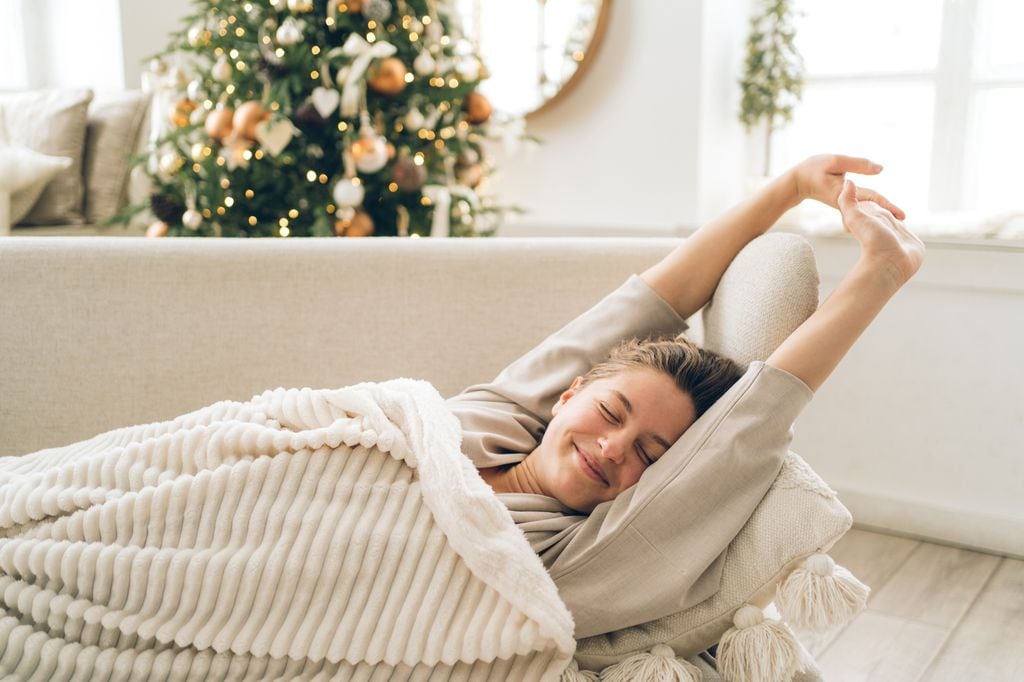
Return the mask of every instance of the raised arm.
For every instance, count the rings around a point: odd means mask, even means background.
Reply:
[[[907,230],[892,212],[871,201],[857,201],[858,191],[850,180],[837,199],[844,226],[861,244],[861,257],[822,305],[776,349],[766,362],[799,378],[814,392],[818,389],[861,334],[889,300],[919,269],[923,261],[925,248],[921,240]]]
[[[648,285],[675,309],[682,318],[688,318],[710,300],[725,270],[743,247],[753,239],[769,230],[785,211],[806,199],[814,199],[835,207],[846,173],[876,174],[883,170],[881,166],[866,159],[837,155],[818,155],[807,159],[773,180],[753,196],[703,226],[662,260],[640,275]],[[899,219],[905,217],[902,211],[878,193],[861,187],[857,192],[857,199],[873,201],[887,209]]]

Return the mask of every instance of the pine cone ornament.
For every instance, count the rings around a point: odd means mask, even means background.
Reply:
[[[150,207],[153,214],[159,220],[169,224],[176,224],[180,222],[185,209],[184,205],[171,198],[164,195],[156,194],[152,194],[149,199]]]

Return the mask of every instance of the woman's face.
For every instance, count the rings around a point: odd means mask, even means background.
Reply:
[[[648,466],[659,458],[696,419],[692,399],[680,389],[668,375],[653,369],[637,368],[625,370],[582,386],[582,378],[578,377],[553,408],[553,416],[538,447],[531,455],[535,460],[532,467],[543,490],[569,508],[588,514],[600,503],[612,499],[636,483]]]

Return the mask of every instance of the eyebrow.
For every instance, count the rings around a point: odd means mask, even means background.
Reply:
[[[631,402],[626,397],[626,396],[616,389],[612,389],[612,392],[619,398],[623,405],[627,414],[633,415],[633,408]],[[666,450],[670,448],[671,444],[659,435],[652,433],[648,433],[649,436]]]

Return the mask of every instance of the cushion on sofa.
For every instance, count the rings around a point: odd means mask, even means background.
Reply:
[[[82,166],[88,106],[94,96],[90,89],[46,90],[0,95],[0,117],[4,130],[0,134],[9,144],[26,147],[46,155],[71,158],[71,164],[56,174],[23,221],[28,224],[62,224],[81,223],[84,218],[82,210],[83,192]]]
[[[708,599],[679,613],[629,628],[579,640],[575,657],[582,669],[600,670],[634,654],[644,652],[661,643],[669,645],[679,656],[691,656],[718,642],[724,632],[730,628],[736,610],[746,602],[765,607],[773,600],[777,585],[809,555],[829,549],[852,526],[852,517],[833,491],[799,456],[791,452],[771,488],[739,534],[729,545],[724,561],[720,591]]]
[[[7,219],[12,224],[19,222],[28,214],[50,181],[60,172],[69,168],[72,162],[71,158],[46,155],[25,147],[6,145],[0,142],[0,192],[10,194],[10,213]]]
[[[101,224],[113,217],[122,209],[126,201],[131,156],[137,149],[137,141],[148,110],[150,95],[139,91],[97,92],[88,109],[84,159],[84,173],[85,187],[84,208],[86,220],[90,223]]]

